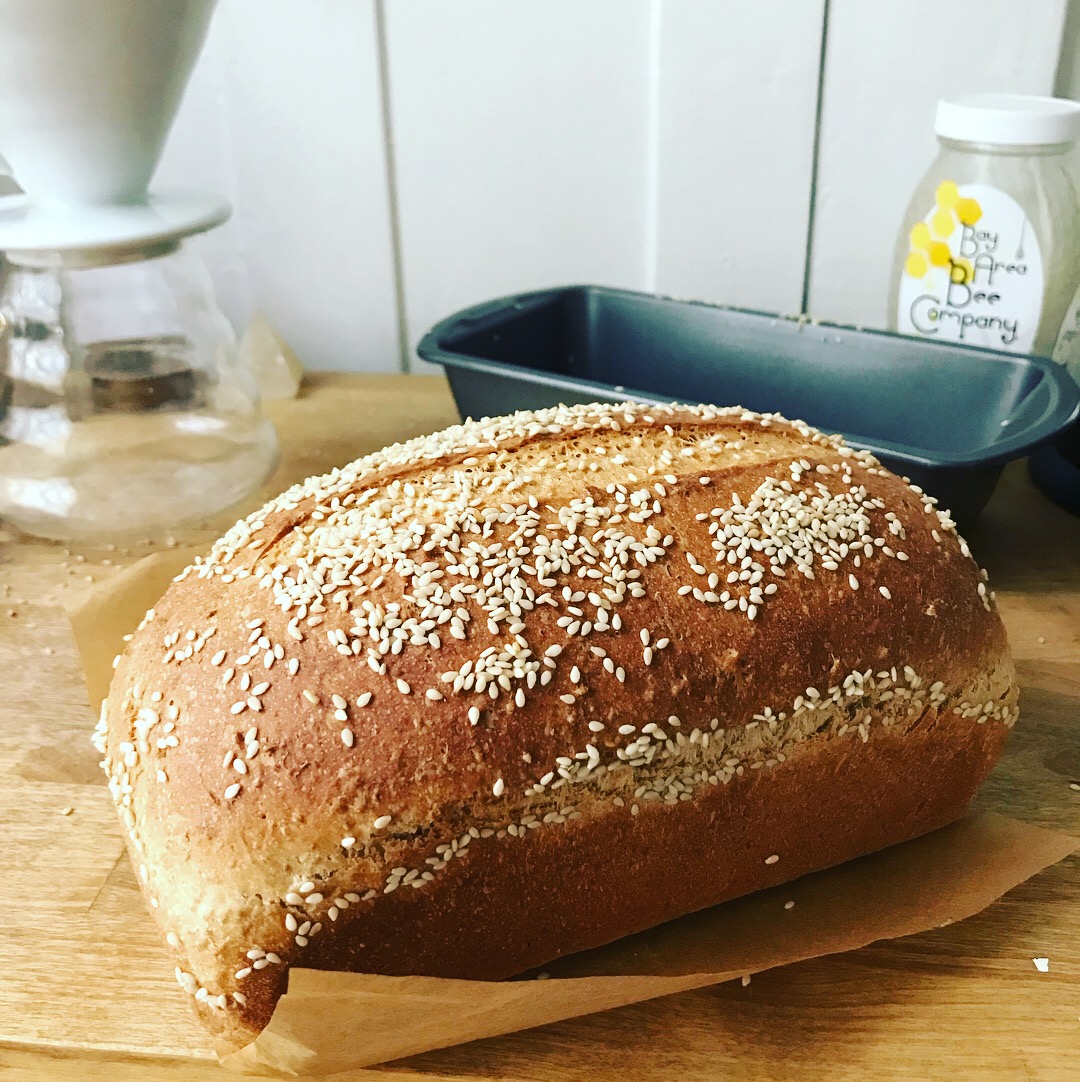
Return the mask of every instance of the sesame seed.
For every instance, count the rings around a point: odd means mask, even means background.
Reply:
[[[310,482],[233,528],[195,573],[233,579],[229,561],[255,538],[270,510],[290,511],[312,496],[310,531],[292,536],[278,566],[255,570],[294,628],[329,627],[335,605],[354,623],[327,636],[332,647],[386,678],[389,660],[416,646],[439,650],[443,636],[469,641],[469,631],[486,627],[498,639],[459,668],[441,675],[439,695],[510,696],[519,707],[527,694],[554,681],[559,645],[531,647],[528,614],[548,604],[566,639],[619,631],[624,621],[616,609],[626,600],[644,597],[650,564],[680,549],[650,522],[670,490],[656,483],[678,484],[673,464],[683,452],[696,460],[684,481],[710,480],[709,452],[740,445],[735,433],[687,436],[664,421],[677,415],[676,407],[568,407],[465,426],[390,450],[339,470],[330,481]],[[708,523],[713,556],[688,556],[689,568],[706,579],[681,595],[756,617],[786,573],[812,578],[815,570],[874,555],[868,513],[877,506],[853,478],[853,468],[873,460],[842,449],[852,462],[830,467],[800,460],[786,464],[792,481],[767,481],[748,500],[737,497],[696,520]],[[513,492],[530,478],[501,443],[524,435],[609,427],[622,432],[622,424],[666,428],[677,444],[646,467],[624,469],[612,477],[607,504],[583,492],[564,506],[552,507]],[[706,749],[710,733],[670,724],[669,732],[625,733],[626,747],[604,749],[615,759],[661,784],[636,798],[672,802],[690,798],[703,765],[695,761],[693,773],[659,771],[661,759],[684,756],[687,743]],[[585,745],[539,787],[559,787],[606,765],[595,745]],[[402,463],[420,465],[420,471],[384,481],[371,472]],[[386,574],[401,578],[402,601],[376,596]],[[639,453],[620,443],[626,454],[597,456],[583,466],[624,464]],[[725,783],[745,766],[740,758],[733,767],[713,767],[707,783]],[[640,634],[645,665],[670,643]],[[453,448],[461,455],[451,471],[424,462]],[[250,628],[260,649],[278,656],[261,621]],[[735,411],[731,421],[769,427],[771,418]],[[528,815],[498,833],[521,837],[531,826]],[[722,592],[713,557],[738,586]],[[771,746],[757,767],[782,762],[782,752]],[[627,672],[603,655],[605,671],[624,681]],[[838,445],[795,424],[796,429],[831,450]],[[468,721],[477,726],[482,712],[465,702]],[[725,747],[727,739],[713,724],[714,747]],[[640,524],[636,534],[614,528],[619,522]],[[832,493],[819,475],[833,485],[833,475],[847,490]],[[809,694],[801,713],[808,714],[819,705]],[[537,472],[567,466],[544,459]],[[703,418],[730,414],[701,406]],[[579,685],[584,674],[574,665],[570,682]],[[602,731],[604,722],[588,723],[590,733]],[[559,697],[570,707],[578,701],[570,694]],[[492,708],[492,725],[503,715]]]
[[[392,816],[388,814],[375,818],[373,825],[374,829],[379,830],[384,829],[385,827],[389,826],[392,820]]]
[[[349,748],[353,747],[354,743],[354,735],[352,730],[346,727],[341,730],[340,736],[344,745]]]
[[[777,863],[780,859],[778,854],[772,854],[765,859],[765,863],[769,865]]]
[[[230,800],[236,797],[241,792],[241,785],[238,783],[232,783],[224,791],[224,797],[226,800]]]
[[[396,681],[397,688],[401,693],[406,695],[411,693],[411,687],[404,679],[398,678]]]
[[[892,597],[891,593],[887,587],[883,586],[879,586],[879,591],[882,597],[888,600]]]
[[[787,910],[794,908],[795,904],[794,900],[789,900],[784,903],[784,909]]]
[[[314,705],[318,705],[320,702],[319,696],[309,689],[303,689],[302,694],[305,700]]]
[[[603,723],[598,721],[590,721],[588,725],[589,729],[594,732],[598,732],[603,731],[605,727]]]
[[[500,797],[504,791],[504,783],[502,778],[498,778],[493,786],[493,795],[496,797]]]
[[[347,836],[342,839],[341,844],[343,848],[350,848],[355,845],[356,841],[355,837],[351,836]]]
[[[848,580],[850,586],[852,590],[859,590],[859,582],[854,574],[849,574]]]

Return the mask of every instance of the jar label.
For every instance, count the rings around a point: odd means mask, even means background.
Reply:
[[[984,184],[960,184],[945,179],[936,190],[936,205],[909,232],[909,247],[900,280],[898,304],[898,329],[902,333],[1000,350],[1029,352],[1034,342],[1043,303],[1044,277],[1040,249],[1033,227],[1020,205],[1007,193]]]

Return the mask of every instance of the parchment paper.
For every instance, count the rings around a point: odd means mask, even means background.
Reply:
[[[684,918],[545,967],[549,979],[485,982],[321,972],[295,967],[270,1023],[254,1043],[237,1052],[222,1051],[222,1064],[243,1073],[296,1075],[339,1072],[480,1038],[502,1034],[720,982],[801,960],[849,950],[877,941],[920,932],[971,916],[1023,881],[1079,848],[1079,840],[986,812],[925,837]],[[114,655],[123,649],[123,640],[196,552],[176,549],[149,556],[69,604],[69,612],[95,708],[108,689]]]

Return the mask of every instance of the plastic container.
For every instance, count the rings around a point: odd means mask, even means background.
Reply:
[[[1080,281],[1080,205],[1070,153],[1080,134],[1080,105],[1070,100],[1019,95],[978,94],[939,102],[934,126],[941,149],[914,192],[898,237],[889,294],[889,326],[905,334],[1011,352],[1050,356]]]
[[[1080,414],[1080,392],[1063,368],[1048,360],[921,341],[891,333],[860,330],[593,286],[573,286],[507,297],[470,308],[439,322],[417,346],[420,357],[445,366],[456,402],[462,415],[483,416],[566,403],[621,400],[706,402],[780,413],[844,435],[856,447],[869,449],[894,471],[908,477],[935,496],[962,522],[974,520],[988,499],[1004,464],[1054,436]]]

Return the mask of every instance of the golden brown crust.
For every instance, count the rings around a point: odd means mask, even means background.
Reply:
[[[933,828],[959,815],[994,761],[1016,708],[1004,631],[982,577],[947,516],[872,460],[797,424],[736,412],[603,406],[483,423],[388,452],[291,492],[237,528],[163,597],[120,661],[101,732],[110,780],[145,888],[180,961],[178,976],[213,1029],[238,1042],[265,1024],[288,964],[481,977],[501,976]],[[589,914],[561,912],[552,899],[584,881]],[[783,851],[774,867],[742,855],[764,844]],[[529,918],[506,934],[493,934],[512,914]]]
[[[809,747],[773,776],[756,771],[726,786],[712,787],[686,807],[652,804],[636,817],[624,808],[594,820],[576,822],[557,835],[537,830],[510,844],[477,844],[467,859],[454,862],[439,890],[400,891],[368,911],[363,920],[334,926],[302,963],[312,968],[496,980],[680,916],[927,833],[959,818],[1001,751],[1007,730],[1004,726],[978,727],[930,711],[906,730],[886,730],[869,753],[843,760],[831,747]],[[263,969],[256,990],[249,993],[251,1037],[268,1021],[286,974]],[[219,1013],[203,1008],[204,1022],[215,1027]],[[514,905],[491,904],[494,899],[513,898]]]

